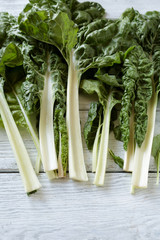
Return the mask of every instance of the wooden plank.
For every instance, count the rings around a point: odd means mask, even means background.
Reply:
[[[7,137],[4,129],[1,129],[0,140],[0,172],[10,172],[17,171],[17,167],[15,159],[11,148]],[[27,134],[26,130],[22,129],[21,128],[21,133],[28,151],[33,162],[34,163],[35,163],[36,157],[36,151],[33,143],[29,134]],[[110,134],[109,144],[109,148],[110,148],[114,151],[116,155],[118,155],[123,158],[124,153],[123,148],[123,144],[120,142],[115,140],[113,133]],[[83,137],[84,154],[87,170],[89,173],[92,169],[92,153],[88,151]],[[114,163],[112,159],[108,155],[108,162],[107,171],[120,171],[121,169]],[[86,111],[80,111],[81,123],[82,130],[83,130],[85,122],[86,122],[88,112]],[[159,122],[160,117],[160,113],[158,110],[157,113],[155,133],[156,134],[160,133],[160,120]],[[154,162],[153,158],[151,158],[150,172],[151,171],[156,171],[155,163]]]
[[[55,240],[70,240],[74,239],[79,240],[114,240],[121,239],[125,240],[132,239],[159,240],[159,235],[160,231],[159,224],[160,192],[155,183],[155,174],[150,174],[149,179],[149,188],[145,190],[138,190],[134,196],[129,193],[130,187],[130,175],[121,173],[107,173],[104,187],[96,187],[92,185],[93,179],[93,174],[89,174],[89,182],[85,183],[73,182],[70,180],[56,180],[50,183],[46,178],[45,174],[41,174],[39,178],[43,186],[37,193],[29,197],[24,194],[19,174],[0,174],[0,187],[1,191],[0,204],[0,231],[1,235],[0,239],[6,240],[11,239],[22,240],[20,239],[31,240],[40,240],[57,238]]]

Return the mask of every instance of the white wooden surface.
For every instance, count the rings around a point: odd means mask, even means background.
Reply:
[[[96,187],[92,184],[94,176],[91,172],[91,153],[88,152],[84,142],[84,148],[85,158],[89,179],[87,183],[74,182],[68,179],[56,180],[49,182],[45,174],[42,172],[39,177],[43,187],[35,194],[29,197],[24,194],[23,188],[11,148],[4,130],[0,130],[0,240],[33,240],[53,239],[60,240],[64,239],[67,240],[129,240],[160,240],[160,216],[159,212],[160,206],[160,187],[155,185],[156,177],[154,161],[151,159],[149,178],[148,189],[144,190],[138,190],[134,196],[130,194],[130,187],[131,175],[124,172],[109,159],[105,183],[105,187]],[[104,6],[110,18],[117,18],[128,7],[133,7],[143,13],[150,10],[156,10],[160,11],[160,0],[98,0]],[[19,13],[27,2],[27,0],[0,0],[0,11],[7,11],[15,15]],[[87,114],[89,103],[87,96],[80,96],[81,123],[83,127]],[[30,138],[23,129],[21,132],[32,159],[34,161],[36,154],[34,146]],[[114,140],[113,135],[110,136],[110,147],[118,154],[123,157],[122,144],[118,143]],[[160,109],[158,107],[155,133],[160,133]]]

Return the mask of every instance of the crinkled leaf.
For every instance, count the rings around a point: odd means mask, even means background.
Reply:
[[[77,41],[77,32],[78,30],[75,26],[73,21],[71,21],[67,13],[63,11],[61,1],[55,1],[51,4],[50,2],[46,1],[38,1],[32,5],[32,2],[28,5],[20,15],[19,19],[20,29],[27,34],[32,37],[43,42],[48,43],[57,47],[60,51],[66,60],[69,62],[70,53],[72,49],[75,45]],[[66,8],[67,10],[67,5]]]
[[[111,149],[109,149],[110,156],[111,156],[114,161],[119,167],[123,169],[123,165],[124,163],[123,159],[118,156],[115,155]]]
[[[122,83],[121,85],[115,75],[110,75],[107,73],[105,73],[107,72],[102,70],[104,69],[98,69],[98,70],[95,75],[96,78],[108,85],[114,87],[122,87]]]
[[[90,104],[90,108],[88,112],[88,117],[84,127],[84,135],[85,141],[89,150],[92,150],[96,134],[100,121],[102,113],[102,107],[99,102],[93,102]]]
[[[81,89],[86,93],[90,95],[96,93],[98,95],[99,101],[105,109],[105,106],[108,94],[107,89],[105,87],[104,83],[96,80],[84,79],[83,79],[80,84],[80,89]]]
[[[0,67],[0,75],[4,77],[5,79],[5,69],[7,65],[7,67],[11,67],[13,68],[19,66],[23,64],[23,57],[21,53],[19,48],[13,43],[11,43],[3,50],[5,51],[1,54]]]
[[[124,63],[123,70],[123,78],[124,94],[122,98],[122,108],[120,114],[120,122],[122,135],[122,139],[124,143],[124,149],[127,150],[128,141],[129,141],[130,130],[129,130],[132,107],[133,106],[135,114],[135,140],[140,147],[144,139],[147,127],[147,122],[148,118],[147,113],[147,106],[148,102],[152,95],[152,81],[151,79],[153,72],[152,62],[150,60],[146,55],[140,46],[134,49]]]

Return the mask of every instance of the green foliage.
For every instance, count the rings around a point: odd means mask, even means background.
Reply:
[[[68,10],[66,5],[65,9],[63,4],[62,6],[62,1],[56,1],[52,2],[46,1],[35,1],[37,2],[30,1],[31,3],[26,6],[26,7],[20,15],[19,18],[20,29],[27,34],[32,37],[38,40],[52,45],[58,48],[68,63],[70,57],[70,53],[72,49],[75,45],[77,41],[77,32],[78,30],[73,21],[68,17],[69,8]]]
[[[153,72],[152,62],[150,60],[146,55],[143,50],[139,45],[131,52],[129,56],[125,59],[123,67],[123,75],[122,79],[124,88],[124,92],[121,103],[122,107],[120,114],[120,126],[122,135],[122,139],[124,143],[124,149],[127,150],[128,143],[130,134],[130,117],[132,113],[132,106],[135,113],[134,123],[135,127],[135,139],[139,147],[140,147],[144,139],[147,128],[147,121],[148,117],[147,112],[147,105],[152,95],[152,81],[151,79]]]
[[[124,163],[123,159],[118,156],[115,155],[111,149],[109,149],[110,156],[111,156],[114,161],[119,167],[123,169],[123,165]]]
[[[84,127],[84,135],[85,141],[89,150],[92,150],[96,134],[99,124],[101,123],[102,107],[99,102],[93,102],[90,104],[90,108],[88,113],[88,117]]]

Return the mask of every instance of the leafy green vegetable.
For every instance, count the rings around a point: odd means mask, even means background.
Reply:
[[[0,111],[1,117],[9,139],[11,145],[16,158],[17,164],[21,175],[25,190],[28,194],[34,192],[41,187],[41,186],[35,173],[28,154],[16,124],[13,117],[7,101],[5,97],[5,89],[13,89],[14,83],[19,80],[22,75],[18,73],[21,68],[23,62],[23,58],[20,52],[18,47],[13,43],[7,44],[7,31],[9,31],[10,24],[10,20],[14,20],[14,18],[5,13],[0,14],[1,26],[2,26],[1,30],[0,39],[1,44],[0,55],[1,56],[0,61]],[[12,90],[12,94],[14,93]]]
[[[58,135],[56,135],[56,129],[54,130],[55,121],[54,115],[58,115],[60,117],[65,119],[66,105],[65,107],[66,97],[66,84],[67,66],[62,57],[53,47],[47,44],[39,42],[35,45],[34,40],[32,45],[27,43],[23,46],[22,50],[25,57],[23,64],[25,70],[26,76],[26,80],[31,83],[34,82],[38,87],[38,95],[40,99],[40,111],[39,134],[41,147],[42,159],[43,165],[46,172],[51,171],[58,168],[58,164],[57,160],[59,153],[59,149],[55,145],[60,144],[62,151],[60,155],[62,159],[62,166],[61,167],[65,175],[67,167],[68,157],[67,144],[62,141],[64,135],[67,140],[67,130],[62,130],[63,128],[66,129],[65,121],[59,121],[59,119],[57,123],[58,129]],[[60,133],[62,134],[63,131],[63,135],[60,139]],[[58,113],[55,112],[58,111]]]
[[[145,15],[140,14],[140,13],[132,8],[133,9],[127,9],[122,15],[122,19],[127,17],[129,21],[131,28],[131,34],[132,38],[136,40],[137,42],[142,48],[148,58],[152,62],[153,66],[151,69],[153,71],[152,76],[152,96],[149,101],[147,110],[148,120],[148,124],[142,123],[144,124],[141,128],[141,122],[137,122],[138,124],[137,132],[136,137],[140,140],[137,144],[135,148],[134,165],[132,177],[132,187],[131,191],[134,192],[134,187],[147,187],[148,173],[152,145],[154,130],[156,111],[157,99],[159,88],[159,66],[158,61],[159,63],[160,50],[159,46],[160,42],[160,30],[159,26],[160,22],[160,13],[155,11],[146,13]],[[141,113],[141,117],[145,117],[143,109],[141,110],[142,102],[139,107],[137,104],[137,114],[138,112],[137,118]],[[146,128],[146,132],[145,137],[143,143],[142,142],[141,135],[138,133],[142,133],[142,127]],[[142,77],[144,71],[142,67]],[[144,94],[144,92],[141,93]]]
[[[115,155],[111,149],[109,149],[110,156],[112,157],[114,161],[119,167],[123,169],[123,165],[124,163],[123,159],[119,158],[121,157]]]
[[[82,88],[89,94],[97,93],[99,100],[103,107],[103,116],[102,121],[99,126],[103,123],[100,143],[96,140],[100,137],[96,136],[95,141],[99,144],[99,149],[98,160],[93,162],[97,162],[97,169],[94,183],[98,185],[103,185],[104,181],[105,171],[107,162],[107,158],[110,122],[111,112],[114,106],[119,103],[122,96],[123,90],[123,83],[121,77],[121,67],[124,61],[130,53],[134,48],[135,41],[132,41],[130,37],[128,37],[130,28],[126,19],[122,21],[118,20],[117,21],[102,19],[104,20],[97,20],[89,24],[81,29],[78,34],[78,43],[76,46],[76,53],[77,64],[82,73],[89,71],[90,68],[96,69],[95,73],[92,75],[92,79],[96,79],[96,81],[88,79],[83,80],[80,86]],[[98,149],[98,147],[94,144],[94,148]],[[93,149],[93,150],[97,155],[97,150]],[[99,132],[99,128],[97,127],[97,128]],[[92,157],[95,159],[95,156]],[[88,131],[89,129],[85,130]]]
[[[90,94],[97,93],[99,100],[99,101],[103,107],[103,111],[101,111],[97,110],[97,104],[91,105],[90,110],[88,115],[88,119],[85,125],[84,131],[85,135],[86,142],[88,142],[92,147],[93,145],[93,173],[96,169],[96,174],[94,183],[97,185],[103,185],[104,183],[105,172],[107,160],[108,145],[109,137],[110,122],[111,112],[115,104],[119,103],[119,100],[115,98],[116,93],[118,98],[119,94],[113,89],[107,89],[104,83],[100,81],[96,80],[90,80],[86,79],[81,81],[81,83],[80,88],[84,90],[86,93]],[[92,126],[93,121],[95,118],[95,128],[92,134],[92,130],[94,125]],[[103,122],[101,137],[100,136],[100,130],[102,122]],[[95,139],[94,146],[93,144],[93,135]],[[99,146],[99,152],[97,155],[98,149],[98,144]],[[102,117],[102,113],[103,112],[103,119]],[[99,136],[100,138],[100,143],[99,142]]]
[[[146,133],[148,116],[147,115],[147,105],[152,95],[152,84],[151,77],[153,73],[152,63],[149,59],[145,54],[140,46],[138,46],[131,52],[124,62],[123,67],[123,75],[122,79],[124,88],[124,94],[122,98],[122,108],[120,114],[120,123],[122,135],[122,139],[124,143],[124,149],[127,150],[129,140],[130,132],[130,118],[133,105],[135,115],[134,119],[135,129],[135,140],[140,148]]]
[[[100,103],[96,102],[92,102],[94,103],[91,103],[90,108],[88,114],[88,118],[86,124],[85,122],[84,131],[84,136],[87,146],[89,150],[92,150],[94,142],[95,136],[96,136],[97,128],[98,128],[101,116],[102,109],[101,108]],[[83,85],[82,83],[81,88]]]
[[[77,41],[77,32],[78,30],[74,23],[70,18],[72,14],[69,14],[69,9],[64,3],[65,9],[62,6],[61,1],[56,1],[51,4],[46,1],[35,1],[34,4],[31,2],[26,7],[19,17],[20,29],[24,32],[28,34],[32,37],[40,41],[51,44],[58,48],[61,53],[68,64],[68,74],[67,97],[67,116],[66,114],[67,122],[68,133],[69,149],[69,169],[70,177],[74,179],[81,180],[87,180],[86,170],[85,169],[81,136],[79,116],[78,105],[78,94],[79,78],[79,74],[74,65],[73,58],[73,48]],[[43,3],[43,11],[41,7]],[[81,171],[78,169],[81,168]],[[76,150],[79,149],[79,151]]]

